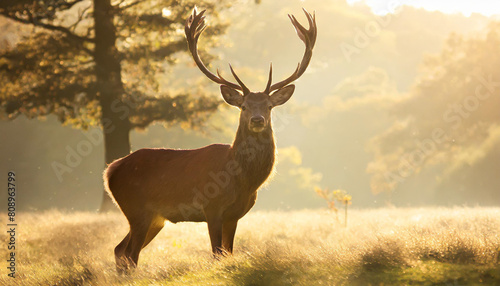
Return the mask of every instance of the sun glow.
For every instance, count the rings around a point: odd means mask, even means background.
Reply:
[[[165,7],[165,8],[162,9],[162,17],[166,18],[172,15],[172,11],[169,9]]]
[[[466,16],[470,16],[474,13],[478,13],[487,16],[500,16],[500,5],[495,2],[484,0],[466,1],[446,1],[424,0],[398,0],[394,1],[378,0],[346,0],[351,4],[360,2],[364,2],[371,7],[374,13],[381,15],[386,14],[391,12],[391,8],[406,5],[425,9],[431,11],[440,11],[448,14],[461,13]]]

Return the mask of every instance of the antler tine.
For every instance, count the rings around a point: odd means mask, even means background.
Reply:
[[[239,84],[241,87],[245,95],[249,93],[250,93],[250,91],[239,78],[236,74],[231,65],[232,64],[229,64],[230,70],[233,76]],[[220,74],[219,75],[220,77]]]
[[[269,95],[272,81],[272,62],[270,65],[269,76],[265,91],[264,92],[264,93]]]
[[[219,84],[223,84],[235,89],[242,90],[244,93],[249,89],[241,83],[239,79],[235,77],[240,84],[241,85],[225,80],[220,74],[217,70],[218,76],[209,71],[207,67],[204,65],[199,56],[197,47],[197,43],[200,36],[207,26],[206,25],[204,20],[205,18],[204,14],[206,10],[204,10],[199,13],[198,14],[195,6],[191,15],[186,19],[185,28],[185,32],[188,44],[189,49],[195,62],[200,70],[211,80]],[[235,75],[233,71],[233,75]]]
[[[305,46],[305,51],[303,57],[301,61],[296,69],[293,74],[284,80],[274,84],[270,88],[270,92],[281,88],[289,84],[299,78],[305,71],[311,59],[312,55],[312,50],[315,44],[317,33],[317,29],[314,11],[312,15],[303,8],[305,14],[309,24],[309,29],[307,29],[300,24],[293,15],[288,15],[294,27],[299,38],[304,42]]]

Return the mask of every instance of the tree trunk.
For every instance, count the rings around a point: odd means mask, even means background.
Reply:
[[[123,103],[122,98],[124,91],[121,75],[120,57],[116,45],[116,29],[113,21],[114,17],[114,12],[110,0],[94,0],[95,42],[95,47],[94,56],[96,67],[97,92],[101,107],[102,114],[101,123],[103,127],[104,136],[105,160],[107,164],[130,153],[130,147],[129,134],[131,127],[128,116],[129,112],[128,107]],[[104,192],[100,211],[104,212],[117,209],[113,204],[109,196]]]

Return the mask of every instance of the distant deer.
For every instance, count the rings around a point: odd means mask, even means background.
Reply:
[[[111,163],[104,173],[105,187],[128,220],[131,230],[115,248],[115,255],[118,271],[122,272],[137,266],[140,251],[154,238],[163,227],[166,220],[175,223],[183,221],[207,222],[213,255],[217,257],[233,251],[233,242],[238,220],[244,216],[255,204],[258,189],[266,180],[272,172],[275,159],[275,145],[271,123],[271,111],[273,107],[284,104],[292,96],[295,86],[290,84],[304,73],[310,61],[317,34],[315,16],[304,10],[309,23],[309,29],[305,29],[294,16],[288,15],[299,37],[305,44],[305,53],[295,72],[285,80],[272,84],[272,65],[270,69],[267,85],[263,92],[251,92],[238,77],[230,65],[231,71],[238,84],[225,80],[217,70],[217,76],[209,71],[198,56],[197,45],[198,39],[205,28],[204,11],[198,14],[195,8],[185,24],[185,32],[190,51],[199,69],[210,79],[220,85],[221,94],[226,102],[241,109],[238,129],[233,144],[213,144],[199,149],[187,150],[161,149],[141,149]]]

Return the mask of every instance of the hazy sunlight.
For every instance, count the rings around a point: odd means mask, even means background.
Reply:
[[[348,3],[352,3],[363,2],[370,6],[375,14],[383,15],[390,12],[390,8],[406,5],[418,8],[423,8],[429,11],[439,11],[450,14],[457,13],[461,13],[469,17],[472,13],[478,13],[487,16],[500,15],[500,2],[487,0],[478,0],[474,1],[470,0],[466,1],[452,1],[448,0],[444,1],[428,0],[399,0],[395,1],[381,0],[347,0]]]

